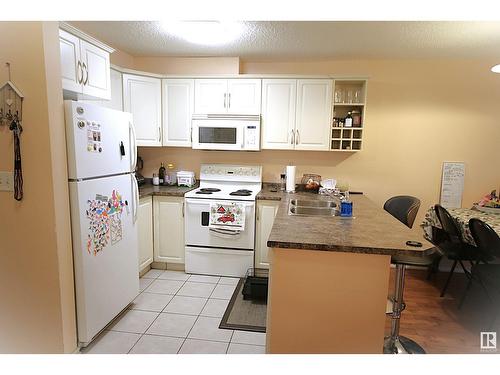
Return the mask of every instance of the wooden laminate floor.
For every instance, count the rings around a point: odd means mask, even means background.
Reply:
[[[406,310],[403,311],[401,321],[401,334],[414,340],[418,343],[430,354],[482,353],[480,346],[480,331],[490,331],[490,325],[494,313],[494,309],[480,286],[476,284],[470,289],[462,309],[458,310],[458,304],[467,284],[466,276],[458,273],[454,275],[445,297],[440,298],[440,291],[447,277],[447,273],[439,273],[433,276],[431,280],[426,280],[427,274],[425,270],[408,270],[406,275],[405,294]],[[496,331],[500,342],[500,315],[498,315],[492,331]],[[390,317],[386,323],[386,332],[390,332]],[[391,270],[391,288],[393,288],[394,270]],[[500,354],[500,345],[496,353]]]

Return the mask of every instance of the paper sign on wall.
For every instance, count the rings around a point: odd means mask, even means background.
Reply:
[[[464,186],[465,168],[465,163],[461,162],[444,162],[443,165],[441,187],[440,204],[446,208],[460,208],[462,204],[462,199]]]

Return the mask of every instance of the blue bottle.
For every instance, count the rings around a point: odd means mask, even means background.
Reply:
[[[352,201],[349,200],[349,195],[350,194],[346,193],[346,198],[341,203],[341,209],[340,216],[343,217],[352,217],[353,206]]]

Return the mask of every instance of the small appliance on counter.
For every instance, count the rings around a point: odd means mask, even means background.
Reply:
[[[180,186],[192,187],[196,184],[195,173],[192,171],[181,171],[177,172],[177,185]]]
[[[137,181],[138,186],[141,186],[145,184],[145,179],[139,171],[141,171],[143,168],[143,160],[139,155],[137,158],[137,162],[135,170],[135,177]]]

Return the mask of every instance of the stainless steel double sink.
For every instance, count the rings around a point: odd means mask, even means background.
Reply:
[[[289,215],[298,216],[298,215],[307,216],[340,216],[340,211],[336,202],[328,200],[318,200],[296,199],[290,200],[289,207],[288,211]]]

